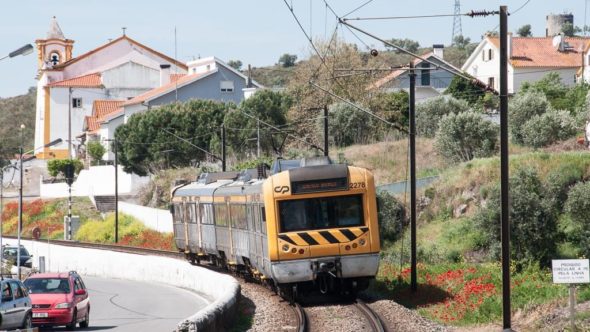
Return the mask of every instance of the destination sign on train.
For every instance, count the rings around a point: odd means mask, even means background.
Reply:
[[[304,193],[324,191],[338,190],[347,187],[346,179],[338,179],[334,180],[325,181],[303,182],[293,182],[293,193]]]

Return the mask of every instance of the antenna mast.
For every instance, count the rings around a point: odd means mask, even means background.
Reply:
[[[462,35],[461,13],[460,6],[460,0],[455,0],[454,9],[453,27],[451,44],[452,46],[455,42],[455,38],[458,36]]]

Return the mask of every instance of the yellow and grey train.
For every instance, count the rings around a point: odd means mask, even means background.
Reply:
[[[177,247],[192,262],[207,259],[214,263],[268,282],[285,296],[293,297],[303,290],[318,289],[322,292],[354,292],[367,288],[370,279],[374,278],[378,271],[380,246],[376,196],[373,175],[368,170],[341,164],[333,164],[326,156],[296,160],[277,160],[273,165],[269,176],[265,176],[266,170],[261,168],[239,172],[204,173],[194,182],[178,186],[173,189],[171,209],[174,225],[174,237]]]

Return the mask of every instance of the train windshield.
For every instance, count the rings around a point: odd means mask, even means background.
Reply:
[[[351,195],[349,196],[323,197],[304,199],[279,201],[281,232],[289,232],[303,230],[333,228],[359,226],[364,224],[362,201],[362,195]]]

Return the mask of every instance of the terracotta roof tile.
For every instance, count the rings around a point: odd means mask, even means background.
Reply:
[[[92,116],[86,116],[85,119],[87,131],[91,132],[95,132],[100,128],[100,124],[104,121],[107,116],[117,112],[117,111],[121,110],[121,106],[125,100],[95,100],[93,104]]]
[[[50,83],[46,86],[53,88],[58,87],[73,87],[94,88],[92,87],[98,88],[102,87],[101,75],[98,73],[90,74],[73,78],[55,82]]]
[[[590,38],[574,37],[565,37],[565,40],[571,48],[562,52],[558,51],[553,45],[553,37],[512,37],[512,54],[510,61],[513,67],[552,67],[556,68],[563,67],[577,67],[582,66],[582,52],[590,41]],[[499,38],[495,37],[488,37],[488,39],[495,47],[499,49]]]
[[[180,78],[187,75],[188,74],[170,74],[170,82],[174,82],[176,81]]]
[[[174,81],[160,87],[155,88],[137,96],[123,103],[122,106],[126,106],[138,104],[142,103],[147,100],[165,93],[170,90],[173,90],[176,86],[180,86],[184,84],[201,78],[207,76],[212,73],[216,71],[215,69],[207,72],[188,75],[186,75],[179,77]]]

